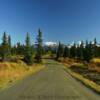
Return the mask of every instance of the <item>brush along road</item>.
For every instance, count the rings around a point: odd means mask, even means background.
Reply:
[[[31,75],[15,84],[9,88],[0,92],[0,100],[100,100],[100,96],[94,92],[90,89],[86,87],[81,83],[77,81],[68,74],[63,68],[64,66],[52,60],[46,60],[45,67],[44,69],[43,69],[39,72],[32,75]]]

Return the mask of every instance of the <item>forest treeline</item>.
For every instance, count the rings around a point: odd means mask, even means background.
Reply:
[[[2,38],[2,42],[0,46],[0,60],[3,61],[9,61],[13,59],[10,59],[14,56],[22,56],[22,60],[26,62],[28,64],[32,64],[34,59],[35,59],[35,61],[39,63],[41,62],[42,52],[42,33],[40,29],[39,28],[38,33],[36,40],[36,42],[35,46],[36,46],[34,49],[34,45],[32,42],[31,44],[30,37],[29,33],[26,34],[25,44],[21,44],[19,41],[16,45],[12,46],[11,37],[9,34],[8,36],[6,32],[4,32]]]
[[[95,37],[94,41],[90,41],[86,40],[86,42],[81,41],[81,43],[79,44],[74,43],[72,46],[67,45],[65,46],[59,42],[58,48],[57,51],[56,60],[57,60],[61,57],[67,58],[66,57],[72,58],[83,61],[89,62],[92,58],[96,57],[100,57],[100,47],[97,42],[96,38]]]
[[[42,62],[42,56],[46,54],[49,54],[53,56],[51,57],[55,57],[56,61],[57,60],[62,57],[65,58],[71,58],[83,61],[89,62],[92,58],[96,57],[100,57],[100,47],[97,42],[96,38],[95,37],[94,41],[90,41],[86,40],[86,42],[81,41],[81,43],[79,44],[74,43],[73,45],[65,45],[59,42],[59,44],[55,46],[46,46],[48,47],[43,46],[43,44],[42,33],[40,29],[38,30],[38,34],[36,38],[36,43],[31,43],[30,36],[28,32],[26,35],[25,42],[26,43],[22,44],[19,42],[15,45],[13,47],[11,40],[11,36],[6,34],[6,32],[3,33],[2,39],[2,43],[0,45],[0,60],[3,61],[10,61],[14,60],[11,58],[14,56],[18,56],[22,57],[21,61],[22,60],[28,64],[33,64],[33,62],[37,62],[38,63]]]

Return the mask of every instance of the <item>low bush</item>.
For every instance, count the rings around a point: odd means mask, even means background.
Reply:
[[[95,58],[93,59],[92,59],[90,63],[94,64],[99,67],[100,67],[100,58]]]

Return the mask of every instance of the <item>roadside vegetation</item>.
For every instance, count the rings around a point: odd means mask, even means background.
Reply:
[[[95,91],[100,93],[100,47],[95,38],[94,41],[89,41],[91,42],[86,41],[86,42],[81,41],[81,43],[79,44],[75,44],[75,43],[72,45],[64,45],[59,42],[59,44],[57,50],[56,56],[56,60],[64,64],[65,66],[66,64],[66,71],[67,69],[69,73],[74,77],[79,80],[86,85],[94,89]]]
[[[2,38],[2,42],[0,45],[0,87],[5,86],[5,84],[11,83],[16,80],[22,78],[22,77],[27,75],[32,72],[35,72],[40,69],[43,68],[43,58],[48,59],[46,58],[51,58],[56,60],[66,65],[66,69],[70,70],[70,71],[82,76],[84,78],[90,81],[90,84],[92,81],[95,85],[93,85],[93,87],[97,85],[97,86],[97,89],[99,89],[98,86],[100,86],[100,46],[97,42],[95,37],[94,41],[90,41],[86,40],[85,42],[83,41],[80,42],[80,44],[73,43],[72,45],[68,44],[69,45],[65,45],[60,42],[59,43],[58,45],[48,46],[44,46],[43,44],[42,33],[40,29],[39,28],[35,43],[32,42],[30,38],[30,34],[28,33],[26,34],[25,43],[23,44],[19,43],[21,42],[16,43],[18,44],[12,45],[11,36],[6,34],[6,32],[4,32]],[[75,75],[74,73],[73,75]],[[81,79],[80,77],[79,79]],[[85,82],[87,82],[86,80]],[[82,80],[83,82],[83,79]]]
[[[100,61],[99,63],[100,59],[98,58],[93,58],[89,63],[85,63],[81,61],[78,61],[74,59],[70,58],[65,58],[67,59],[63,58],[60,58],[57,60],[66,66],[64,69],[66,71],[75,78],[80,81],[87,86],[91,88],[98,93],[100,93],[100,65],[99,67]],[[97,59],[97,63],[96,61]]]
[[[19,43],[21,42],[16,43],[18,44],[12,45],[11,37],[9,34],[8,36],[6,32],[3,33],[2,39],[2,43],[0,45],[0,89],[7,87],[10,83],[11,84],[17,80],[21,79],[26,76],[32,73],[34,73],[38,71],[43,68],[44,68],[42,57],[43,52],[42,48],[43,50],[42,43],[42,33],[39,28],[38,34],[37,36],[37,40],[35,46],[34,43],[31,42],[29,33],[26,34],[25,43],[23,44]]]
[[[44,68],[44,65],[42,64],[34,64],[30,66],[29,66],[25,63],[22,61],[18,61],[17,63],[13,62],[4,62],[0,63],[0,89],[5,89],[6,88],[10,85],[18,81],[19,80],[20,80],[26,77],[27,76],[37,72]]]

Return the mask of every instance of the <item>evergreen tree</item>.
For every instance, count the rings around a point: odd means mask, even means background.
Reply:
[[[43,52],[42,44],[42,40],[43,42],[42,37],[42,33],[39,28],[38,32],[37,39],[36,47],[37,45],[36,52],[36,57],[35,55],[36,62],[40,63],[42,60],[42,50]]]
[[[59,43],[56,56],[56,60],[58,60],[58,58],[63,57],[63,53],[64,49],[63,50],[63,46],[59,41]]]
[[[8,42],[9,50],[9,56],[11,53],[11,48],[12,50],[11,45],[11,38],[9,34],[8,38]]]
[[[30,48],[31,44],[30,42],[30,38],[29,33],[27,33],[25,43],[26,41],[26,47],[29,48]]]
[[[15,45],[13,46],[12,46],[11,50],[11,54],[14,55],[18,54],[17,53],[17,49]]]
[[[91,60],[92,56],[92,43],[90,42],[89,44],[88,41],[86,41],[86,43],[84,53],[84,60],[88,62]]]
[[[32,55],[31,50],[30,38],[29,33],[27,33],[26,40],[25,39],[26,44],[25,47],[24,60],[28,65],[29,63],[29,65],[33,63],[33,59]]]
[[[34,45],[31,45],[31,52],[33,56],[35,54],[35,50]]]
[[[64,52],[63,56],[64,58],[69,57],[69,48],[66,46],[65,45]]]
[[[17,55],[22,55],[21,44],[19,41],[16,46],[16,51]]]
[[[71,46],[70,51],[70,56],[71,58],[75,58],[76,56],[76,45],[75,42],[73,46]]]
[[[90,41],[89,46],[89,61],[93,58],[94,54],[94,50],[93,46],[92,41]]]
[[[83,60],[84,58],[84,43],[85,42],[81,41],[80,50],[80,59]]]
[[[80,45],[78,43],[76,50],[76,58],[79,59],[80,57]]]
[[[8,45],[8,40],[6,32],[4,32],[2,40],[3,40],[2,43],[2,45]]]
[[[97,41],[95,37],[94,41],[94,45],[97,46]]]
[[[93,47],[93,57],[98,57],[97,45],[97,41],[95,37]]]
[[[5,59],[6,61],[7,56],[8,58],[9,52],[9,47],[8,40],[6,32],[4,32],[2,40],[1,49],[1,54],[3,62]]]
[[[8,39],[8,44],[11,49],[11,38],[9,34]]]

